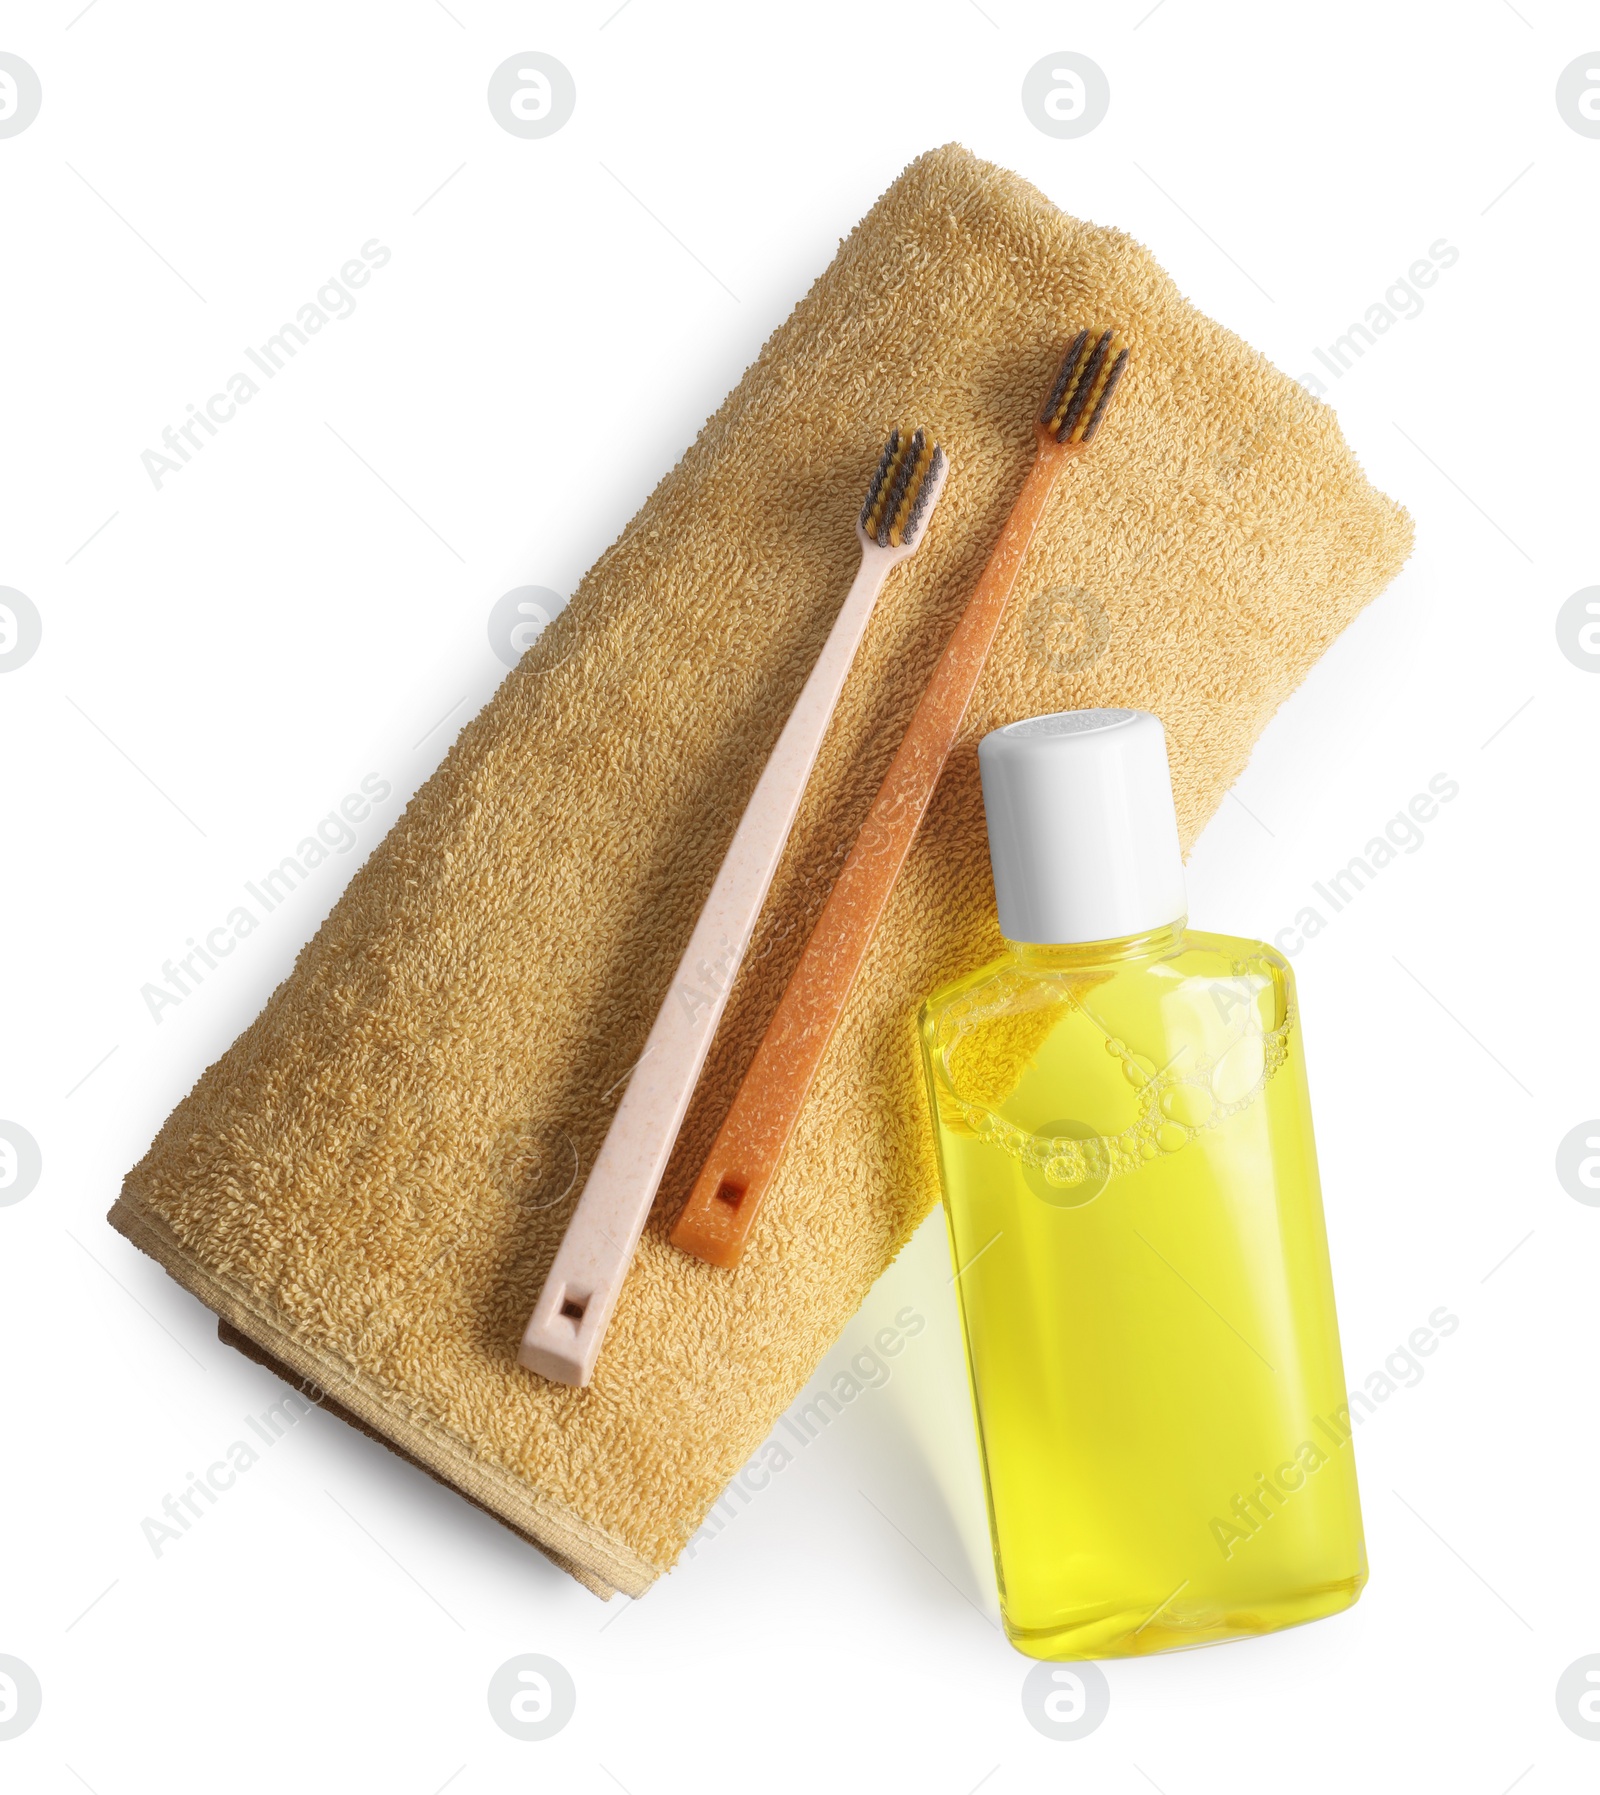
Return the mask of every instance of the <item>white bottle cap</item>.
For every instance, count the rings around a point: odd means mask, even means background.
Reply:
[[[1186,900],[1164,730],[1159,718],[1140,710],[1106,708],[1065,712],[1019,721],[986,735],[978,749],[1000,928],[1008,940],[1034,944],[1072,944],[1128,937],[1168,926],[1185,916]]]

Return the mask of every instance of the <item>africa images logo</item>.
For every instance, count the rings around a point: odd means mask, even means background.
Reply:
[[[169,424],[162,432],[159,449],[142,450],[141,462],[158,492],[168,476],[180,472],[262,389],[262,382],[269,382],[329,324],[347,320],[358,307],[353,293],[368,284],[373,272],[387,265],[393,253],[375,237],[362,244],[359,255],[348,260],[296,312],[258,346],[246,346],[242,352],[250,368],[238,370],[224,381],[226,390],[213,393],[200,407],[190,402],[187,417],[175,427]]]

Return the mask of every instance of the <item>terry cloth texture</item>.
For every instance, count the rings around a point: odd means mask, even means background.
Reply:
[[[290,1375],[527,1536],[594,1588],[638,1594],[667,1569],[935,1200],[937,1187],[912,1023],[921,996],[999,951],[974,746],[986,730],[1030,714],[1095,704],[1148,707],[1166,722],[1186,848],[1242,769],[1261,729],[1335,635],[1390,580],[1410,548],[1409,520],[1362,477],[1329,410],[1185,301],[1145,250],[1119,233],[1065,216],[1023,180],[951,146],[921,157],[884,195],[670,474],[419,791],[256,1020],[178,1107],[126,1182],[111,1221]],[[890,581],[852,673],[589,1389],[558,1387],[517,1368],[513,1353],[559,1239],[751,790],[857,568],[856,512],[892,425],[925,426],[949,452],[953,474],[924,546]],[[677,1254],[665,1236],[1030,463],[1037,414],[1073,331],[1113,323],[1132,344],[1132,366],[1087,458],[1066,472],[1034,543],[964,730],[740,1267],[729,1273]]]

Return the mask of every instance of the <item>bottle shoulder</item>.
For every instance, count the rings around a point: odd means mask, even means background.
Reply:
[[[1257,940],[1184,928],[1091,959],[1073,951],[1017,948],[936,992],[921,1009],[919,1034],[935,1113],[946,1134],[985,1140],[1046,1177],[1077,1188],[1093,1169],[1120,1174],[1176,1149],[1254,1105],[1287,1065],[1300,1066],[1293,978],[1281,952]]]
[[[950,1011],[992,1013],[994,1008],[1034,1007],[1041,1001],[1057,1000],[1064,990],[1113,982],[1124,988],[1145,980],[1167,988],[1207,981],[1236,982],[1241,979],[1269,983],[1291,999],[1295,983],[1289,962],[1277,948],[1252,938],[1185,928],[1156,953],[1103,960],[1053,957],[1048,950],[1016,950],[1008,945],[1007,952],[931,993],[918,1012],[925,1028]]]

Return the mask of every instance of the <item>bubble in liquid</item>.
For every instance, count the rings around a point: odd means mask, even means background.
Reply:
[[[1105,1187],[1111,1171],[1105,1160],[1105,1141],[1092,1126],[1069,1117],[1043,1123],[1031,1136],[1033,1151],[1041,1156],[1030,1165],[1025,1158],[1021,1167],[1025,1181],[1036,1196],[1054,1208],[1077,1208],[1092,1202]]]
[[[1162,1124],[1157,1130],[1156,1141],[1162,1150],[1169,1153],[1177,1151],[1186,1144],[1189,1137],[1188,1130],[1176,1123],[1168,1121]]]
[[[1141,1054],[1134,1053],[1124,1056],[1123,1069],[1126,1079],[1137,1088],[1142,1088],[1153,1080],[1156,1074],[1156,1067],[1154,1061]]]
[[[1125,1044],[1120,1038],[1108,1037],[1105,1043],[1106,1049],[1112,1056],[1121,1056],[1125,1051]]]
[[[1163,1113],[1172,1120],[1189,1128],[1202,1128],[1210,1118],[1213,1108],[1213,1099],[1210,1091],[1203,1085],[1185,1083],[1172,1086],[1161,1096],[1160,1105]]]

